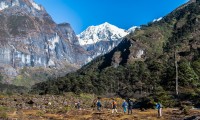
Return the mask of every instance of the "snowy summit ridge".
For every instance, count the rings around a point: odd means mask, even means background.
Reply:
[[[108,23],[109,22],[105,22],[105,23],[95,26],[91,26],[89,27],[84,31],[78,35],[77,36],[79,40],[80,45],[87,45],[94,44],[101,41],[116,41],[122,38],[128,34],[128,32],[123,29],[117,27]]]

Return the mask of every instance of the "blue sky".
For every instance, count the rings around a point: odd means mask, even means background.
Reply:
[[[157,18],[162,17],[166,15],[175,9],[179,6],[187,2],[189,0],[35,0],[35,2],[44,6],[48,13],[52,16],[53,19],[56,23],[69,22],[77,34],[81,32],[87,28],[88,26],[101,24],[105,22],[108,22],[121,28],[126,29],[127,29],[133,26],[138,26],[144,24],[146,24],[151,21]]]

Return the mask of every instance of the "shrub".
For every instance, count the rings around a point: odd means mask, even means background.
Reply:
[[[66,113],[70,111],[71,110],[73,109],[69,106],[66,106],[64,107],[57,112],[58,113]]]
[[[0,112],[0,118],[3,119],[7,119],[8,117],[8,116],[6,112]]]
[[[0,112],[4,112],[10,110],[6,107],[0,106]]]
[[[38,111],[35,113],[37,114],[35,115],[40,117],[44,115],[45,113],[42,111]]]

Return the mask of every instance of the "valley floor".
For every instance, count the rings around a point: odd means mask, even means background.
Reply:
[[[189,112],[190,114],[189,115],[185,115],[181,113],[181,111],[173,109],[164,109],[163,112],[163,117],[159,118],[157,118],[157,115],[156,110],[151,110],[142,111],[138,110],[134,110],[132,115],[123,114],[121,111],[118,113],[112,114],[110,110],[103,110],[103,112],[98,112],[91,110],[73,110],[69,112],[65,113],[60,113],[55,114],[51,113],[42,113],[41,111],[37,110],[21,110],[17,112],[15,111],[11,113],[8,113],[8,118],[14,120],[14,119],[19,120],[46,120],[50,119],[54,120],[158,120],[156,119],[163,120],[181,120],[185,119],[187,120],[191,120],[195,119],[196,120],[200,119],[200,110],[190,110]]]
[[[64,95],[26,95],[0,95],[0,120],[57,120],[158,120],[156,119],[163,120],[191,120],[196,119],[196,120],[200,119],[200,110],[196,109],[186,110],[188,111],[182,111],[178,109],[168,108],[163,108],[163,115],[161,118],[157,118],[157,110],[153,109],[150,109],[142,111],[138,109],[133,109],[133,114],[131,115],[123,114],[121,106],[123,99],[119,98],[115,98],[118,104],[118,113],[112,114],[110,108],[110,104],[112,100],[111,98],[101,98],[102,103],[104,107],[101,112],[98,112],[94,106],[97,97],[95,95],[87,94],[75,95],[71,93],[68,93]],[[76,109],[75,105],[79,100],[81,104],[81,110]]]

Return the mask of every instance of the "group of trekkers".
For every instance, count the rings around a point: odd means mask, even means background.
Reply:
[[[128,108],[128,114],[132,114],[133,105],[133,101],[129,99],[128,100],[124,100],[122,104],[123,112],[126,113],[127,111]],[[117,113],[118,113],[117,108],[117,101],[113,99],[112,102],[112,113],[116,112]],[[98,99],[96,104],[98,112],[99,111],[101,111],[102,105],[100,99]]]
[[[121,105],[124,114],[128,113],[128,115],[134,114],[133,113],[132,109],[134,108],[134,101],[130,99],[126,99],[128,100],[123,100],[123,103]],[[112,111],[110,112],[114,113],[118,113],[117,108],[118,104],[117,106],[117,101],[114,99],[113,98],[111,103],[112,105]],[[158,117],[161,117],[162,115],[162,104],[158,102],[157,101],[155,108],[156,108],[158,112],[157,116],[158,114]],[[98,98],[95,103],[95,107],[96,106],[98,111],[101,112],[103,107],[102,106],[101,100],[102,99]],[[80,103],[80,101],[79,101],[75,103],[75,107],[80,110],[81,110]]]
[[[133,113],[132,111],[134,104],[133,100],[129,99],[125,100],[124,100],[121,106],[122,106],[124,114],[126,114],[127,112],[128,109],[128,116],[129,115]],[[156,103],[156,108],[158,111],[158,117],[161,117],[162,115],[162,104],[160,103]],[[116,100],[113,99],[112,102],[112,113],[116,112],[117,113],[118,113],[117,108],[117,104]],[[98,99],[96,103],[97,109],[100,113],[102,106],[100,99]]]

